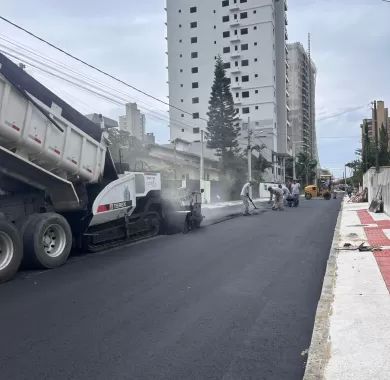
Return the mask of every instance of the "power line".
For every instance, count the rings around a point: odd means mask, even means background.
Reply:
[[[128,99],[122,97],[112,93],[103,88],[97,86],[89,82],[90,78],[76,73],[79,76],[88,80],[86,81],[75,77],[50,65],[49,65],[10,48],[6,46],[7,49],[16,52],[17,56],[3,50],[0,50],[11,57],[20,61],[34,68],[51,76],[53,76],[70,84],[94,94],[114,104],[123,105],[128,102]],[[192,128],[195,127],[172,118],[168,118],[165,114],[161,114],[158,116],[154,116],[160,112],[148,108],[146,107],[141,107],[143,112],[145,112],[148,116],[162,120],[174,126],[181,127],[188,127]],[[33,64],[29,61],[32,61],[36,63],[68,77],[68,79]],[[128,95],[111,87],[107,86],[110,90],[126,96]],[[102,86],[106,86],[105,84],[92,80],[94,82]],[[98,91],[103,90],[110,98]],[[79,83],[82,83],[93,88],[94,89],[88,88]],[[111,99],[116,96],[117,100]],[[0,44],[0,47],[5,45]],[[73,79],[69,80],[69,78]]]
[[[114,80],[142,94],[152,99],[165,105],[173,108],[179,111],[192,116],[192,113],[191,113],[173,105],[158,98],[144,91],[109,73],[79,58],[57,46],[39,36],[20,26],[0,15],[0,19],[33,37],[62,53],[73,59]],[[204,121],[208,122],[208,120],[203,118],[198,118]]]

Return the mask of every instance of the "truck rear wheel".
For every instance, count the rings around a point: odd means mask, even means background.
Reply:
[[[22,259],[23,253],[23,249],[22,240],[17,230],[14,225],[9,222],[4,220],[0,220],[0,283],[10,280],[16,273],[20,265]]]
[[[72,233],[69,225],[65,218],[58,214],[54,213],[44,213],[32,215],[23,228],[24,232],[23,240],[25,249],[25,262],[28,267],[36,267],[51,269],[62,265],[67,261],[72,245]]]

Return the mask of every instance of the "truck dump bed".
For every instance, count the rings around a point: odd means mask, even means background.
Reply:
[[[31,162],[47,171],[72,182],[81,181],[87,183],[94,183],[104,180],[109,181],[117,179],[116,172],[102,135],[101,129],[28,74],[5,56],[0,53],[0,146]]]

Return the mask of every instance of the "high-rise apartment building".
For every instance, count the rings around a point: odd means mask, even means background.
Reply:
[[[318,160],[318,156],[316,136],[315,109],[316,67],[313,61],[301,43],[297,42],[288,45],[288,70],[289,114],[289,118],[292,128],[292,139],[295,153],[303,152],[308,152],[312,158]]]
[[[126,115],[119,117],[119,128],[130,133],[130,135],[136,137],[138,140],[143,141],[145,133],[145,115],[141,113],[138,108],[136,103],[126,103]]]
[[[291,134],[287,114],[287,49],[286,45],[287,33],[286,0],[167,0],[167,28],[170,114],[170,132],[172,140],[179,138],[188,141],[199,140],[199,130],[205,130],[211,90],[213,82],[215,61],[218,55],[222,56],[227,74],[231,82],[231,89],[241,126],[248,125],[253,131],[254,144],[266,144],[267,148],[263,150],[263,155],[275,164],[269,179],[279,180],[283,175],[283,157],[287,154],[291,154]],[[247,132],[243,131],[241,139],[245,139]]]
[[[372,112],[372,119],[364,119],[361,125],[362,133],[362,140],[364,144],[365,138],[364,134],[367,134],[369,141],[375,142],[377,138],[379,142],[380,130],[382,126],[386,129],[389,134],[390,132],[390,120],[388,110],[385,106],[384,101],[376,101],[376,112],[373,105]]]

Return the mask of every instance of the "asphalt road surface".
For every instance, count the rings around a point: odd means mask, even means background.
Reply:
[[[77,257],[61,268],[50,271],[21,273],[15,280],[0,286],[0,378],[5,380],[84,379],[235,379],[302,379],[306,357],[300,353],[309,347],[315,313],[340,204],[339,200],[301,201],[301,207],[280,212],[264,210],[250,217],[238,217],[208,226],[190,234],[162,237],[103,253]]]

